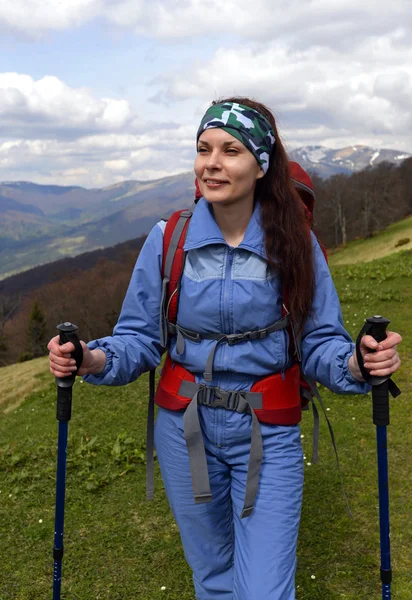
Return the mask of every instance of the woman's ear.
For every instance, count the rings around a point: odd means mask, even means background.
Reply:
[[[265,174],[261,167],[257,174],[256,179],[262,179]]]

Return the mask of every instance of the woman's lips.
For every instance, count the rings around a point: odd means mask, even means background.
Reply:
[[[204,182],[207,186],[209,188],[215,189],[220,187],[228,183],[229,182],[216,180],[212,180],[206,179],[208,180],[204,180]]]

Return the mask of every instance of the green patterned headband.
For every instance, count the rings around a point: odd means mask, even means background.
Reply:
[[[257,111],[247,106],[238,103],[224,102],[210,107],[204,115],[197,133],[197,141],[204,130],[211,128],[222,128],[241,142],[248,148],[255,157],[265,174],[269,166],[269,159],[271,151],[275,143],[275,136],[271,125],[267,119]]]

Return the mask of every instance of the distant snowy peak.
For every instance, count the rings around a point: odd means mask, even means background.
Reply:
[[[375,166],[380,163],[385,161],[397,164],[406,159],[412,156],[412,154],[406,153],[402,153],[396,150],[372,148],[364,145],[355,145],[339,149],[333,149],[323,146],[309,146],[298,148],[289,153],[290,159],[298,162],[301,166],[307,170],[312,170],[322,177],[325,178],[338,173],[344,173],[349,174],[353,172],[359,171],[369,166]]]

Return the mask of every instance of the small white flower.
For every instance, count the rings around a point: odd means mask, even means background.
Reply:
[[[328,407],[325,409],[328,411],[332,410]]]
[[[311,466],[311,462],[307,462],[307,466]]]
[[[316,576],[312,574],[311,577],[312,580],[316,579]]]
[[[303,439],[304,439],[305,435],[304,437],[304,434],[301,434],[300,438]]]
[[[12,494],[9,494],[9,498],[13,497],[12,496]]]
[[[165,591],[166,589],[166,587],[165,586],[161,586],[160,590],[161,588],[161,591]]]
[[[85,381],[82,379],[80,379],[80,383],[83,383]]]
[[[352,420],[355,420],[355,417],[352,417]]]
[[[39,523],[42,523],[44,521],[41,519],[39,519]]]
[[[305,454],[303,457],[303,458],[305,461],[307,457],[306,456]]]

